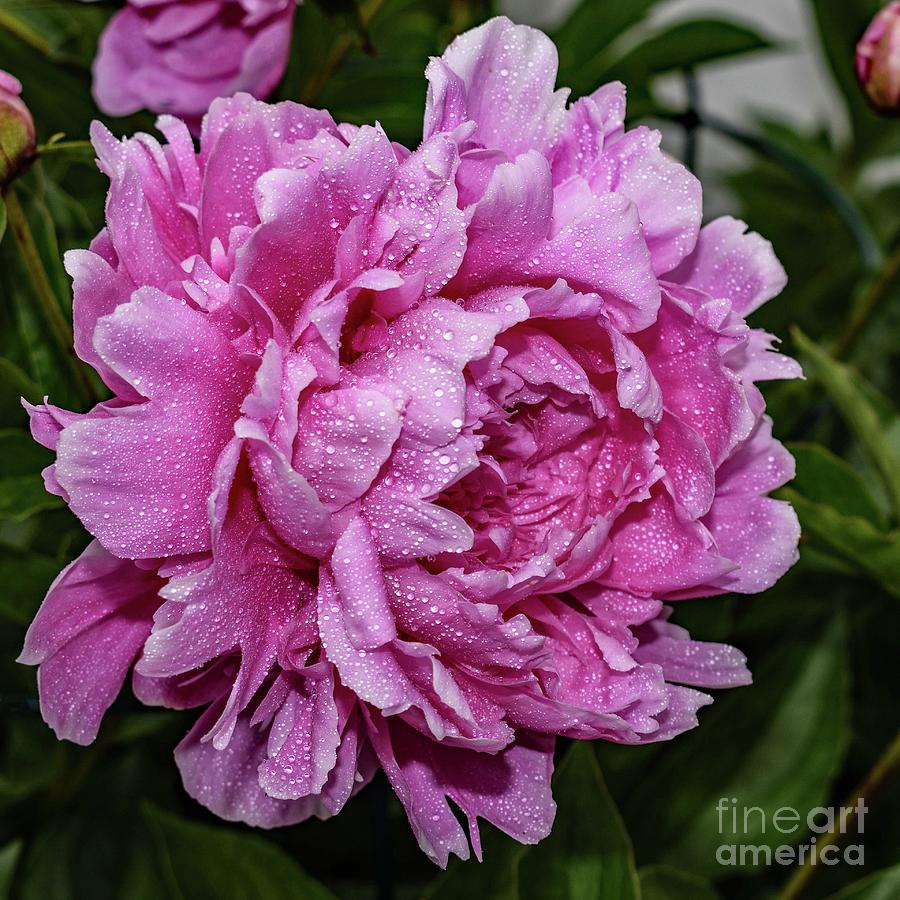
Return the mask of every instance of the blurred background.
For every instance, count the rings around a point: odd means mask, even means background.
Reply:
[[[276,96],[329,108],[338,121],[381,121],[392,138],[415,147],[421,133],[425,64],[458,33],[499,12],[548,30],[560,47],[560,82],[579,96],[616,77],[628,85],[630,119],[663,129],[667,150],[693,168],[704,182],[707,219],[727,210],[771,240],[791,279],[786,291],[750,320],[784,338],[783,350],[802,359],[808,379],[766,388],[777,436],[789,443],[798,461],[798,478],[780,493],[795,504],[804,528],[800,563],[767,594],[680,602],[673,617],[699,639],[733,642],[749,656],[754,685],[719,694],[696,730],[669,744],[635,748],[560,743],[556,793],[560,808],[554,834],[537,848],[523,848],[484,825],[485,863],[454,864],[442,875],[419,852],[397,800],[380,777],[336,818],[267,834],[220,822],[184,795],[170,754],[194,715],[140,708],[125,688],[92,747],[59,744],[38,714],[34,671],[14,664],[26,627],[53,577],[88,541],[77,520],[42,488],[39,472],[50,455],[30,441],[19,396],[84,410],[96,389],[52,338],[46,296],[70,317],[72,295],[60,259],[66,249],[85,246],[102,226],[105,183],[85,142],[90,121],[101,116],[91,100],[89,68],[99,34],[118,2],[0,0],[0,66],[19,77],[37,125],[41,156],[15,187],[34,237],[37,257],[27,264],[9,233],[0,248],[0,900],[200,898],[576,898],[713,900],[719,898],[900,898],[900,742],[897,737],[900,615],[900,434],[896,389],[900,359],[900,122],[870,111],[852,73],[854,46],[880,3],[867,0],[468,0],[306,0],[297,17],[290,65]],[[827,839],[802,827],[786,836],[770,825],[776,810],[836,806],[862,795],[869,808],[862,833],[841,840],[864,848],[864,865],[766,865],[763,854],[726,866],[716,856],[722,845],[741,843],[770,848]],[[716,815],[722,797],[762,811],[736,833]],[[105,121],[117,135],[152,129],[151,115]],[[35,285],[34,265],[46,272],[46,283]]]

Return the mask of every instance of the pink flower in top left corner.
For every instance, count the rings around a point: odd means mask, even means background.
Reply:
[[[293,20],[298,0],[127,0],[126,7],[113,16],[101,37],[94,65],[94,96],[100,108],[109,115],[127,115],[144,108],[159,113],[172,113],[196,125],[214,98],[242,91],[262,99],[270,95],[281,78],[287,64]]]

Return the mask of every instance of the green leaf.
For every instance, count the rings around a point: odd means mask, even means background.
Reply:
[[[818,377],[883,481],[894,514],[900,517],[900,455],[888,437],[885,429],[886,424],[869,398],[872,388],[864,385],[863,380],[853,369],[829,356],[826,352],[797,329],[793,329],[793,337],[805,359],[810,373]]]
[[[8,425],[20,423],[24,425],[29,420],[21,402],[22,397],[32,403],[40,403],[44,395],[44,391],[22,368],[10,359],[0,356],[0,422]],[[7,342],[15,342],[18,338],[14,331],[14,326],[10,325],[7,335]],[[4,286],[0,282],[0,293],[4,293]],[[0,326],[6,323],[0,322]]]
[[[198,824],[145,803],[142,812],[152,831],[174,895],[182,900],[244,900],[251,897],[257,900],[336,900],[330,891],[308,875],[276,845],[249,831]]]
[[[20,715],[10,719],[4,730],[4,745],[0,767],[0,807],[5,807],[46,789],[62,773],[66,748],[37,716]],[[16,708],[9,698],[4,698],[6,709]],[[26,711],[20,707],[21,713]]]
[[[694,900],[719,900],[719,896],[710,882],[695,875],[667,866],[654,865],[641,868],[639,875],[642,900]]]
[[[0,478],[0,519],[15,521],[22,521],[38,512],[64,506],[60,497],[47,493],[40,473]]]
[[[12,428],[0,428],[0,460],[3,460],[3,473],[5,477],[9,477],[30,474],[39,474],[41,470],[53,461],[53,454],[43,446],[37,443],[26,430]]]
[[[554,794],[559,808],[551,834],[540,843],[526,851],[519,864],[519,896],[525,900],[592,900],[597,897],[614,897],[618,900],[638,900],[640,893],[631,843],[618,811],[605,785],[591,743],[577,740],[566,754],[554,780]]]
[[[163,802],[175,788],[168,766],[163,763],[168,744],[146,739],[130,748],[118,747],[111,753],[103,737],[88,748],[77,748],[58,740],[36,715],[31,723],[44,740],[32,749],[32,766],[42,763],[41,756],[51,757],[49,750],[63,753],[64,761],[44,795],[19,806],[27,820],[37,826],[27,842],[17,879],[16,900],[47,900],[51,898],[89,898],[93,900],[176,900],[163,879],[152,834],[137,811],[141,796],[151,796]]]
[[[0,195],[0,240],[2,240],[4,235],[5,235],[7,223],[7,215],[5,202]]]
[[[381,3],[362,3],[352,16],[353,4],[347,3],[325,12],[312,4],[304,4],[298,9],[290,63],[279,96],[328,109],[337,120],[360,124],[378,121],[394,139],[409,146],[417,145],[422,135],[422,110],[426,91],[423,73],[429,57],[443,51],[446,8],[429,0],[387,0]]]
[[[772,815],[781,806],[807,810],[825,801],[848,740],[848,666],[846,658],[846,627],[839,609],[830,609],[824,627],[798,629],[797,635],[778,634],[778,648],[761,664],[754,667],[754,684],[718,696],[697,730],[683,736],[663,750],[624,802],[627,824],[641,858],[686,869],[698,875],[721,877],[724,871],[717,858],[718,847],[735,843],[777,846],[786,838],[771,827]],[[720,815],[716,807],[721,798],[737,798],[738,834],[732,834],[730,809]],[[762,831],[759,817],[751,814],[744,829],[743,808],[758,807],[765,813],[768,827]]]
[[[422,892],[423,900],[457,900],[461,897],[477,897],[481,900],[519,900],[519,878],[518,865],[527,848],[488,824],[482,824],[480,828],[482,840],[483,863],[476,860],[463,861],[456,859],[452,860],[446,871],[437,876]]]
[[[33,275],[23,263],[23,258],[15,242],[8,240],[0,243],[0,293],[4,299],[2,315],[9,323],[1,334],[4,339],[3,354],[24,367],[60,405],[69,406],[76,405],[78,395],[68,362],[69,356],[63,352],[58,340],[54,338],[41,307],[33,282]],[[24,202],[21,211],[29,216],[34,208],[27,191],[22,190],[22,198]],[[32,171],[16,187],[32,180],[36,173]],[[46,230],[43,225],[34,235],[38,240]],[[49,257],[38,252],[42,263],[51,261]],[[60,265],[58,258],[51,263],[54,268]],[[48,244],[43,252],[50,253]],[[39,223],[39,215],[33,222]]]
[[[754,326],[784,336],[792,324],[798,324],[809,332],[817,334],[842,327],[847,314],[847,298],[853,294],[861,273],[860,255],[848,251],[850,235],[845,219],[839,218],[833,203],[810,178],[801,178],[765,153],[756,153],[746,166],[727,174],[724,180],[739,201],[734,213],[747,221],[770,241],[789,275],[787,286],[776,302],[766,304],[753,314]],[[752,132],[763,134],[774,144],[806,160],[810,167],[834,183],[838,183],[834,151],[829,139],[820,132],[807,133],[780,122],[762,121]],[[794,381],[776,387],[777,392],[803,398],[802,404],[790,404],[774,419],[784,428],[787,414],[808,413],[811,405],[806,383]],[[796,239],[799,232],[805,236],[803,240]],[[816,247],[816,253],[809,253],[809,247]]]
[[[90,98],[90,75],[87,69],[63,69],[47,57],[50,48],[38,30],[27,25],[19,30],[15,30],[22,21],[18,12],[4,12],[0,28],[0,49],[6,66],[12,71],[20,73],[23,86],[23,98],[31,110],[39,127],[48,131],[74,131],[79,135],[86,135],[91,117],[96,116],[96,108]],[[69,15],[76,17],[83,13],[73,4]]]
[[[22,843],[20,840],[13,840],[0,849],[0,900],[8,900],[14,874],[18,859],[21,853]]]
[[[64,563],[53,557],[0,546],[0,582],[3,586],[0,596],[0,615],[11,621],[26,625],[31,621],[42,599],[53,580],[63,567]]]
[[[109,735],[109,740],[117,744],[126,744],[135,743],[146,740],[150,736],[160,733],[173,732],[177,734],[184,721],[183,715],[180,711],[166,710],[156,708],[126,713],[117,717],[114,728]]]
[[[489,826],[482,829],[483,863],[456,861],[424,891],[426,900],[452,900],[464,896],[475,896],[488,900],[590,900],[597,897],[614,897],[618,900],[638,900],[640,894],[631,843],[618,811],[605,785],[591,743],[579,740],[573,744],[554,775],[553,790],[558,806],[557,814],[551,834],[535,847],[523,846]]]
[[[304,3],[296,11],[291,44],[292,50],[285,73],[276,95],[276,99],[293,99],[300,98],[316,100],[316,97],[309,96],[312,84],[317,75],[329,62],[329,58],[340,35],[334,24],[322,10],[320,4]]]
[[[877,525],[884,525],[884,515],[871,493],[865,481],[850,465],[823,446],[811,443],[796,442],[788,444],[796,462],[796,474],[790,489],[802,494],[807,500],[830,506],[844,515],[861,517]]]
[[[630,81],[678,69],[691,69],[707,63],[775,47],[772,41],[750,28],[727,20],[707,19],[695,19],[674,24],[646,39],[620,59],[611,69],[612,74]]]
[[[792,488],[784,488],[779,493],[779,497],[791,503],[800,521],[804,540],[846,562],[856,571],[877,581],[891,594],[900,597],[900,528],[887,532],[880,530],[867,519],[856,516],[846,516],[828,505],[809,500]]]
[[[900,864],[874,873],[852,884],[830,897],[829,900],[895,900],[900,894]]]
[[[172,897],[160,875],[150,836],[142,823],[119,813],[112,818],[102,819],[97,808],[100,804],[96,796],[86,797],[82,794],[77,797],[74,808],[63,815],[48,815],[42,828],[27,847],[20,874],[17,878],[18,900],[47,900],[51,898],[90,898],[94,900],[158,900]],[[123,804],[134,803],[133,791],[117,800]]]
[[[612,44],[628,29],[640,22],[655,4],[657,0],[605,0],[601,2],[587,0],[578,5],[569,17],[553,35],[559,54],[559,84],[571,86],[575,95],[589,92],[598,86],[601,74],[608,69]]]
[[[4,393],[14,395],[16,399],[20,396],[24,396],[29,402],[39,403],[42,398],[42,388],[18,366],[10,360],[0,357],[0,381],[4,386]]]

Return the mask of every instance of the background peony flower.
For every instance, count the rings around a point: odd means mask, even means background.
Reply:
[[[857,45],[855,65],[857,78],[871,105],[876,111],[897,115],[900,111],[900,3],[895,0],[881,9],[871,22]]]
[[[729,217],[701,226],[700,186],[645,127],[624,131],[625,88],[612,83],[566,107],[566,91],[555,91],[556,51],[544,34],[498,18],[460,37],[430,67],[423,143],[414,153],[391,143],[379,127],[336,125],[327,114],[290,103],[269,106],[244,95],[214,102],[203,124],[198,155],[182,122],[162,116],[163,146],[145,136],[119,142],[98,125],[93,133],[100,164],[111,180],[106,226],[88,250],[67,254],[75,292],[76,348],[115,395],[83,416],[45,404],[30,408],[34,437],[58,455],[44,477],[97,539],[55,582],[28,633],[21,662],[38,664],[42,711],[59,736],[87,744],[134,662],[133,689],[144,703],[204,709],[174,754],[188,792],[220,816],[266,827],[335,814],[380,766],[401,799],[421,848],[437,863],[480,852],[479,816],[527,844],[548,834],[555,813],[550,787],[555,736],[635,744],[670,738],[693,726],[708,689],[749,683],[744,657],[733,647],[695,641],[667,619],[678,598],[765,590],[795,561],[799,525],[790,507],[765,495],[792,477],[792,459],[773,436],[756,381],[800,375],[796,363],[772,351],[773,337],[747,326],[744,317],[781,290],[785,276],[768,243]],[[464,811],[468,837],[448,801]]]
[[[101,37],[94,68],[94,93],[98,106],[109,115],[124,116],[145,108],[158,113],[171,113],[197,126],[213,99],[243,91],[265,99],[281,79],[287,64],[296,0],[127,0],[127,5],[113,16]]]
[[[4,184],[17,174],[34,153],[36,139],[34,122],[30,111],[20,97],[22,86],[18,79],[0,69],[0,185]]]

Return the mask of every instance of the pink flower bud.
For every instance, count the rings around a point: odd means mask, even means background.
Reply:
[[[20,97],[22,86],[18,79],[0,69],[0,184],[5,184],[14,177],[33,154],[35,145],[35,131],[34,122],[30,112]]]
[[[855,63],[857,77],[871,106],[881,114],[900,115],[900,3],[895,0],[886,5],[873,19],[857,46]]]

